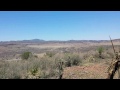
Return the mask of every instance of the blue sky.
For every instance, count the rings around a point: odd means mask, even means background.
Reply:
[[[120,38],[120,11],[0,11],[0,41],[20,40],[22,40],[27,39],[25,40],[34,39],[53,40],[109,40],[109,35],[114,39]]]

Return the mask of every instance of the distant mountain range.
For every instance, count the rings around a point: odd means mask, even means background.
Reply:
[[[65,41],[55,40],[51,40],[47,41],[40,39],[33,39],[31,40],[26,40],[12,41],[1,41],[0,44],[13,44],[26,43],[34,43],[32,44],[37,43],[51,43],[49,42],[58,43],[81,43],[88,42],[97,43],[106,42],[110,42],[110,40],[69,40]],[[115,39],[112,41],[120,42],[120,39]]]

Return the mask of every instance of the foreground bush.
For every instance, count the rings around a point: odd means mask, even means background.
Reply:
[[[66,67],[70,67],[75,65],[75,66],[80,64],[81,63],[81,59],[80,59],[79,55],[73,54],[69,54],[67,55],[66,55],[64,59],[65,59],[65,65]]]
[[[26,52],[21,55],[23,55],[23,59],[28,59],[30,60],[9,61],[3,61],[5,62],[0,61],[0,79],[58,79],[62,78],[64,67],[72,66],[75,65],[79,65],[81,61],[81,60],[77,54],[73,54],[67,53],[69,54],[63,54],[64,57],[61,60],[61,56],[55,57],[56,56],[52,57],[47,57],[45,56],[41,58],[30,58],[31,54],[30,52]]]

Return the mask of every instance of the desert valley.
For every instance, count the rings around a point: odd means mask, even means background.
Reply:
[[[79,40],[59,41],[47,41],[36,39],[31,40],[15,41],[10,41],[0,42],[0,78],[7,79],[11,78],[16,79],[14,78],[24,79],[26,78],[31,79],[35,78],[46,79],[58,79],[62,71],[62,78],[65,79],[103,79],[107,78],[107,70],[110,63],[114,57],[114,54],[112,46],[110,40]],[[113,41],[116,51],[120,51],[120,39],[114,39]],[[63,63],[62,68],[63,70],[60,69],[59,64],[60,61],[64,62]],[[100,48],[102,48],[101,55],[101,57],[99,56]],[[118,74],[116,74],[114,78],[118,78]]]

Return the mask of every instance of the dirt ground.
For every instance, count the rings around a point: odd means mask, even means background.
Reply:
[[[103,63],[88,63],[81,66],[77,66],[69,67],[65,68],[64,71],[63,78],[68,79],[106,79],[108,74],[107,71],[108,66],[109,65],[105,64],[105,62],[101,62]],[[116,73],[114,79],[118,79],[118,73]]]

